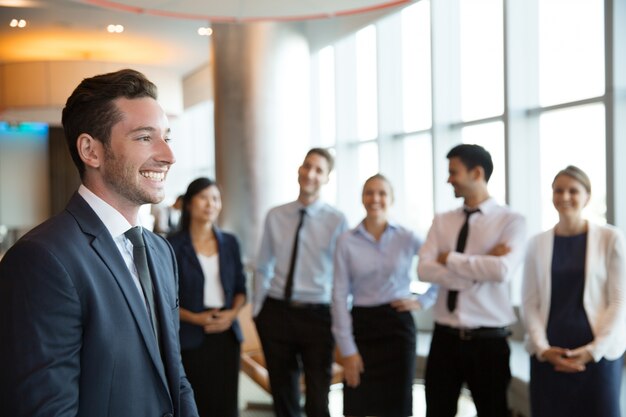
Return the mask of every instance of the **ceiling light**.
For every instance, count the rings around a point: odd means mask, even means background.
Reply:
[[[107,26],[107,31],[110,33],[121,33],[125,30],[124,29],[123,25],[117,25],[111,24]]]
[[[199,27],[197,33],[201,36],[211,36],[212,32],[212,29],[209,27]]]
[[[25,20],[23,19],[12,19],[10,23],[10,27],[16,28],[22,28],[26,27],[27,24]]]

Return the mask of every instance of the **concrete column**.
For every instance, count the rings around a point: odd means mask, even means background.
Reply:
[[[223,211],[221,217],[222,228],[235,232],[241,241],[244,259],[253,259],[256,254],[266,212],[272,206],[293,200],[298,196],[297,170],[310,143],[309,131],[310,59],[308,42],[299,23],[272,23],[263,22],[242,24],[213,24],[213,59],[215,98],[216,177],[222,188]]]

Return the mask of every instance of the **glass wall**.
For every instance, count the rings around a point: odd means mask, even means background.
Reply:
[[[557,219],[551,200],[551,183],[556,172],[570,164],[578,165],[589,174],[593,187],[592,200],[585,213],[588,218],[604,224],[611,210],[607,206],[607,153],[618,146],[607,125],[610,121],[606,114],[611,98],[605,91],[607,72],[607,36],[612,36],[605,29],[605,3],[601,0],[531,0],[523,2],[499,0],[448,0],[441,2],[421,0],[362,28],[315,53],[313,73],[318,74],[320,117],[314,144],[332,147],[337,157],[335,201],[354,226],[364,215],[360,202],[360,189],[365,178],[379,171],[391,179],[396,190],[394,218],[425,236],[434,212],[458,207],[462,202],[454,199],[447,178],[446,152],[457,143],[477,143],[490,151],[494,161],[494,172],[489,184],[490,193],[500,202],[507,203],[526,216],[530,235],[552,226]]]
[[[511,202],[507,186],[512,176],[524,174],[509,172],[510,150],[525,140],[539,143],[530,154],[524,156],[529,167],[540,173],[533,185],[541,196],[540,221],[530,226],[533,231],[550,226],[555,220],[551,203],[550,186],[553,175],[567,164],[577,164],[590,173],[594,187],[593,201],[588,210],[588,216],[601,222],[606,221],[606,143],[603,100],[605,81],[604,30],[604,5],[602,0],[549,0],[527,3],[527,14],[518,12],[501,0],[449,0],[435,9],[429,0],[420,0],[318,51],[314,60],[320,106],[316,144],[335,148],[340,168],[337,174],[336,201],[355,223],[362,215],[358,194],[363,180],[379,170],[394,179],[401,190],[410,190],[428,181],[435,182],[419,188],[419,196],[404,196],[395,211],[400,221],[419,230],[427,229],[425,217],[432,216],[433,208],[455,207],[460,202],[438,197],[445,193],[445,154],[449,148],[460,142],[481,144],[492,153],[495,168],[490,184],[490,193],[501,202]],[[526,124],[523,134],[512,132],[507,113],[522,113]],[[523,83],[527,93],[520,110],[512,98],[512,91]],[[505,45],[505,34],[527,40],[522,50]],[[535,74],[534,78],[514,79],[519,71]],[[523,61],[527,68],[506,68]],[[591,139],[598,146],[585,146]]]

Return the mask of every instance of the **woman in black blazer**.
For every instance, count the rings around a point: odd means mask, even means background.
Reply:
[[[179,274],[180,330],[181,353],[185,371],[193,389],[200,417],[238,417],[238,376],[242,333],[236,318],[246,299],[245,279],[237,239],[232,235],[221,231],[214,225],[221,210],[221,195],[216,183],[208,178],[199,178],[191,182],[183,198],[182,230],[169,238],[176,255]]]

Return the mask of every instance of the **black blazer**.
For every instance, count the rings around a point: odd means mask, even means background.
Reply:
[[[169,240],[175,253],[179,271],[179,299],[181,307],[194,312],[204,311],[204,277],[202,269],[192,244],[190,235],[188,231],[181,231],[170,237]],[[232,308],[234,295],[240,294],[246,295],[246,284],[238,242],[234,235],[226,233],[214,227],[214,232],[217,241],[219,253],[219,271],[225,299],[225,308]],[[201,327],[189,323],[181,322],[180,327],[180,337],[181,349],[192,349],[200,346],[204,337],[204,333]],[[239,322],[235,320],[231,328],[239,342],[243,341],[243,337]]]
[[[0,411],[1,415],[98,417],[117,416],[150,417],[155,416],[198,417],[193,394],[182,367],[178,342],[179,310],[177,300],[177,280],[174,253],[165,239],[148,231],[144,233],[161,335],[161,348],[157,345],[144,303],[120,252],[106,227],[80,194],[75,194],[64,211],[29,232],[10,249],[0,263]]]

